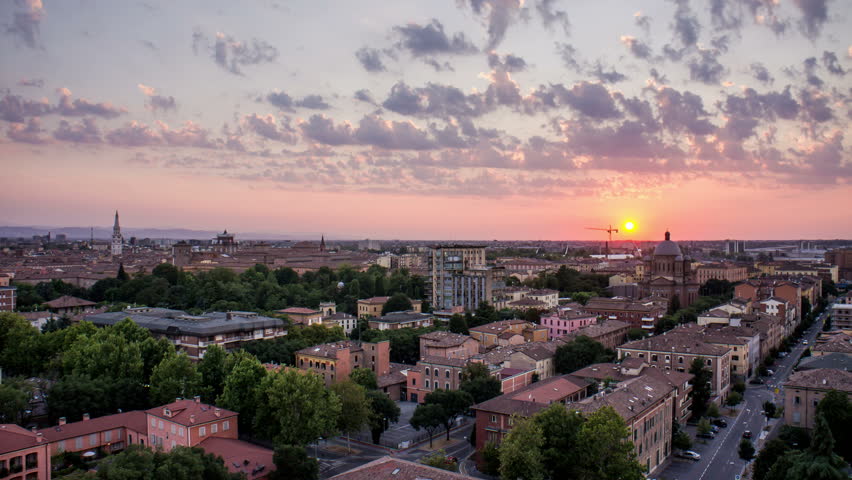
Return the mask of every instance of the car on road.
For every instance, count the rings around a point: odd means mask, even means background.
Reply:
[[[687,450],[680,453],[680,457],[696,461],[698,461],[701,459],[701,455],[694,451],[690,450]]]
[[[767,370],[769,376],[771,376],[775,374],[774,370],[770,369]]]
[[[765,383],[763,379],[759,378],[755,378],[749,381],[750,384],[763,384]]]
[[[747,431],[743,432],[742,438],[747,439],[751,439],[752,437],[752,432],[749,430],[745,430]]]
[[[715,419],[710,423],[718,427],[725,428],[729,425],[727,423],[724,419],[719,418]]]
[[[808,340],[803,340],[803,345],[807,345],[809,344]]]
[[[718,434],[721,428],[715,425],[711,425],[711,432],[714,434]]]
[[[702,438],[709,439],[713,439],[715,438],[715,434],[711,432],[707,432],[709,433],[701,433],[697,434],[697,437]]]

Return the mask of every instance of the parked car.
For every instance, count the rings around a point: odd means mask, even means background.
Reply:
[[[767,370],[769,376],[771,376],[775,374],[774,370],[770,369]]]
[[[729,425],[727,423],[724,419],[718,418],[717,419],[713,419],[711,423],[716,426],[723,428],[725,428]]]
[[[709,433],[701,433],[697,434],[697,437],[702,438],[709,439],[713,439],[715,438],[715,434],[711,432],[707,432]]]
[[[701,458],[700,454],[694,451],[690,450],[686,450],[682,452],[681,451],[680,457],[685,458],[696,461],[699,461]]]
[[[807,345],[809,344],[808,340],[804,340],[802,343],[804,344],[802,345]]]
[[[711,425],[711,432],[715,434],[718,434],[720,430],[720,428],[719,427],[715,425]]]
[[[751,439],[752,437],[752,432],[748,430],[746,430],[741,437],[747,439]]]
[[[754,378],[748,383],[753,384],[763,384],[765,383],[763,379],[759,378]]]

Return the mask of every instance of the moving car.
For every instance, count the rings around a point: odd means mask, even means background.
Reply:
[[[804,340],[802,343],[804,344],[802,345],[807,345],[809,344],[808,340]]]
[[[685,458],[696,461],[699,461],[701,458],[700,454],[691,450],[686,450],[682,452],[681,451],[680,457]]]
[[[752,437],[752,432],[748,430],[746,430],[741,437],[747,439],[751,439]]]

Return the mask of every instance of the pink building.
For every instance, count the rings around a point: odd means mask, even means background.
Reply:
[[[49,443],[49,452],[51,456],[66,452],[81,452],[100,449],[110,453],[119,451],[131,444],[147,444],[146,435],[145,416],[144,412],[137,411],[123,413],[90,419],[89,414],[84,414],[82,421],[70,423],[66,423],[65,418],[60,418],[58,426],[37,430]]]
[[[549,339],[559,338],[582,328],[596,323],[597,319],[596,315],[592,314],[587,314],[574,311],[566,311],[541,317],[540,324],[548,329],[548,333]]]
[[[196,396],[196,400],[180,400],[163,406],[150,409],[145,412],[149,444],[169,451],[176,446],[195,446],[210,437],[237,439],[237,413],[210,405],[203,404]]]
[[[49,480],[51,468],[48,444],[41,433],[32,432],[14,424],[0,424],[0,478],[11,478],[15,480]]]

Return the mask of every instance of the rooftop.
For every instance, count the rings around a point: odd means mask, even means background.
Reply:
[[[852,372],[826,368],[818,368],[811,370],[799,371],[792,374],[784,385],[786,387],[826,390],[837,390],[845,392],[852,392]]]
[[[320,314],[321,312],[313,309],[301,307],[291,307],[281,310],[277,310],[276,313],[287,314],[307,315],[316,314]]]
[[[146,416],[144,411],[131,411],[84,420],[63,425],[59,425],[38,430],[46,438],[51,442],[54,442],[67,439],[113,429],[123,427],[127,427],[135,431],[142,433],[147,433]]]
[[[332,477],[331,480],[440,480],[473,480],[473,477],[428,466],[422,464],[386,456]]]
[[[248,480],[265,477],[274,468],[273,451],[250,443],[235,439],[216,437],[209,437],[199,444],[206,452],[223,458],[225,465],[231,473],[243,473]]]
[[[93,306],[97,303],[86,300],[66,295],[44,303],[45,305],[53,309],[83,307]]]
[[[407,311],[403,312],[392,312],[377,318],[372,318],[370,322],[393,323],[406,323],[427,320],[432,318],[432,314],[413,312],[415,311]]]
[[[3,454],[37,446],[44,442],[39,442],[37,434],[14,424],[0,424],[0,454]]]
[[[461,345],[472,338],[467,335],[460,334],[444,331],[436,331],[420,335],[420,340],[426,340],[430,346],[438,346],[449,347]]]
[[[121,312],[109,312],[93,314],[85,316],[85,320],[101,326],[116,324],[127,318],[132,319],[135,323],[156,333],[175,335],[209,336],[231,332],[277,327],[282,328],[286,326],[283,320],[263,316],[250,312],[212,312],[196,316],[190,315],[183,311],[167,309],[147,308],[131,308]]]
[[[239,414],[229,410],[223,409],[194,400],[181,399],[169,404],[149,409],[145,413],[161,418],[167,419],[173,422],[186,426],[211,422],[222,418],[235,417]]]
[[[643,374],[620,384],[610,393],[602,392],[581,401],[570,404],[568,408],[586,413],[592,413],[605,406],[610,406],[623,418],[628,421],[641,414],[671,393],[674,388],[667,382],[654,376]]]
[[[688,332],[669,331],[662,335],[655,336],[626,343],[618,347],[619,351],[624,350],[642,350],[658,352],[668,352],[685,353],[695,355],[721,356],[730,351],[727,347],[705,343],[703,334]]]

